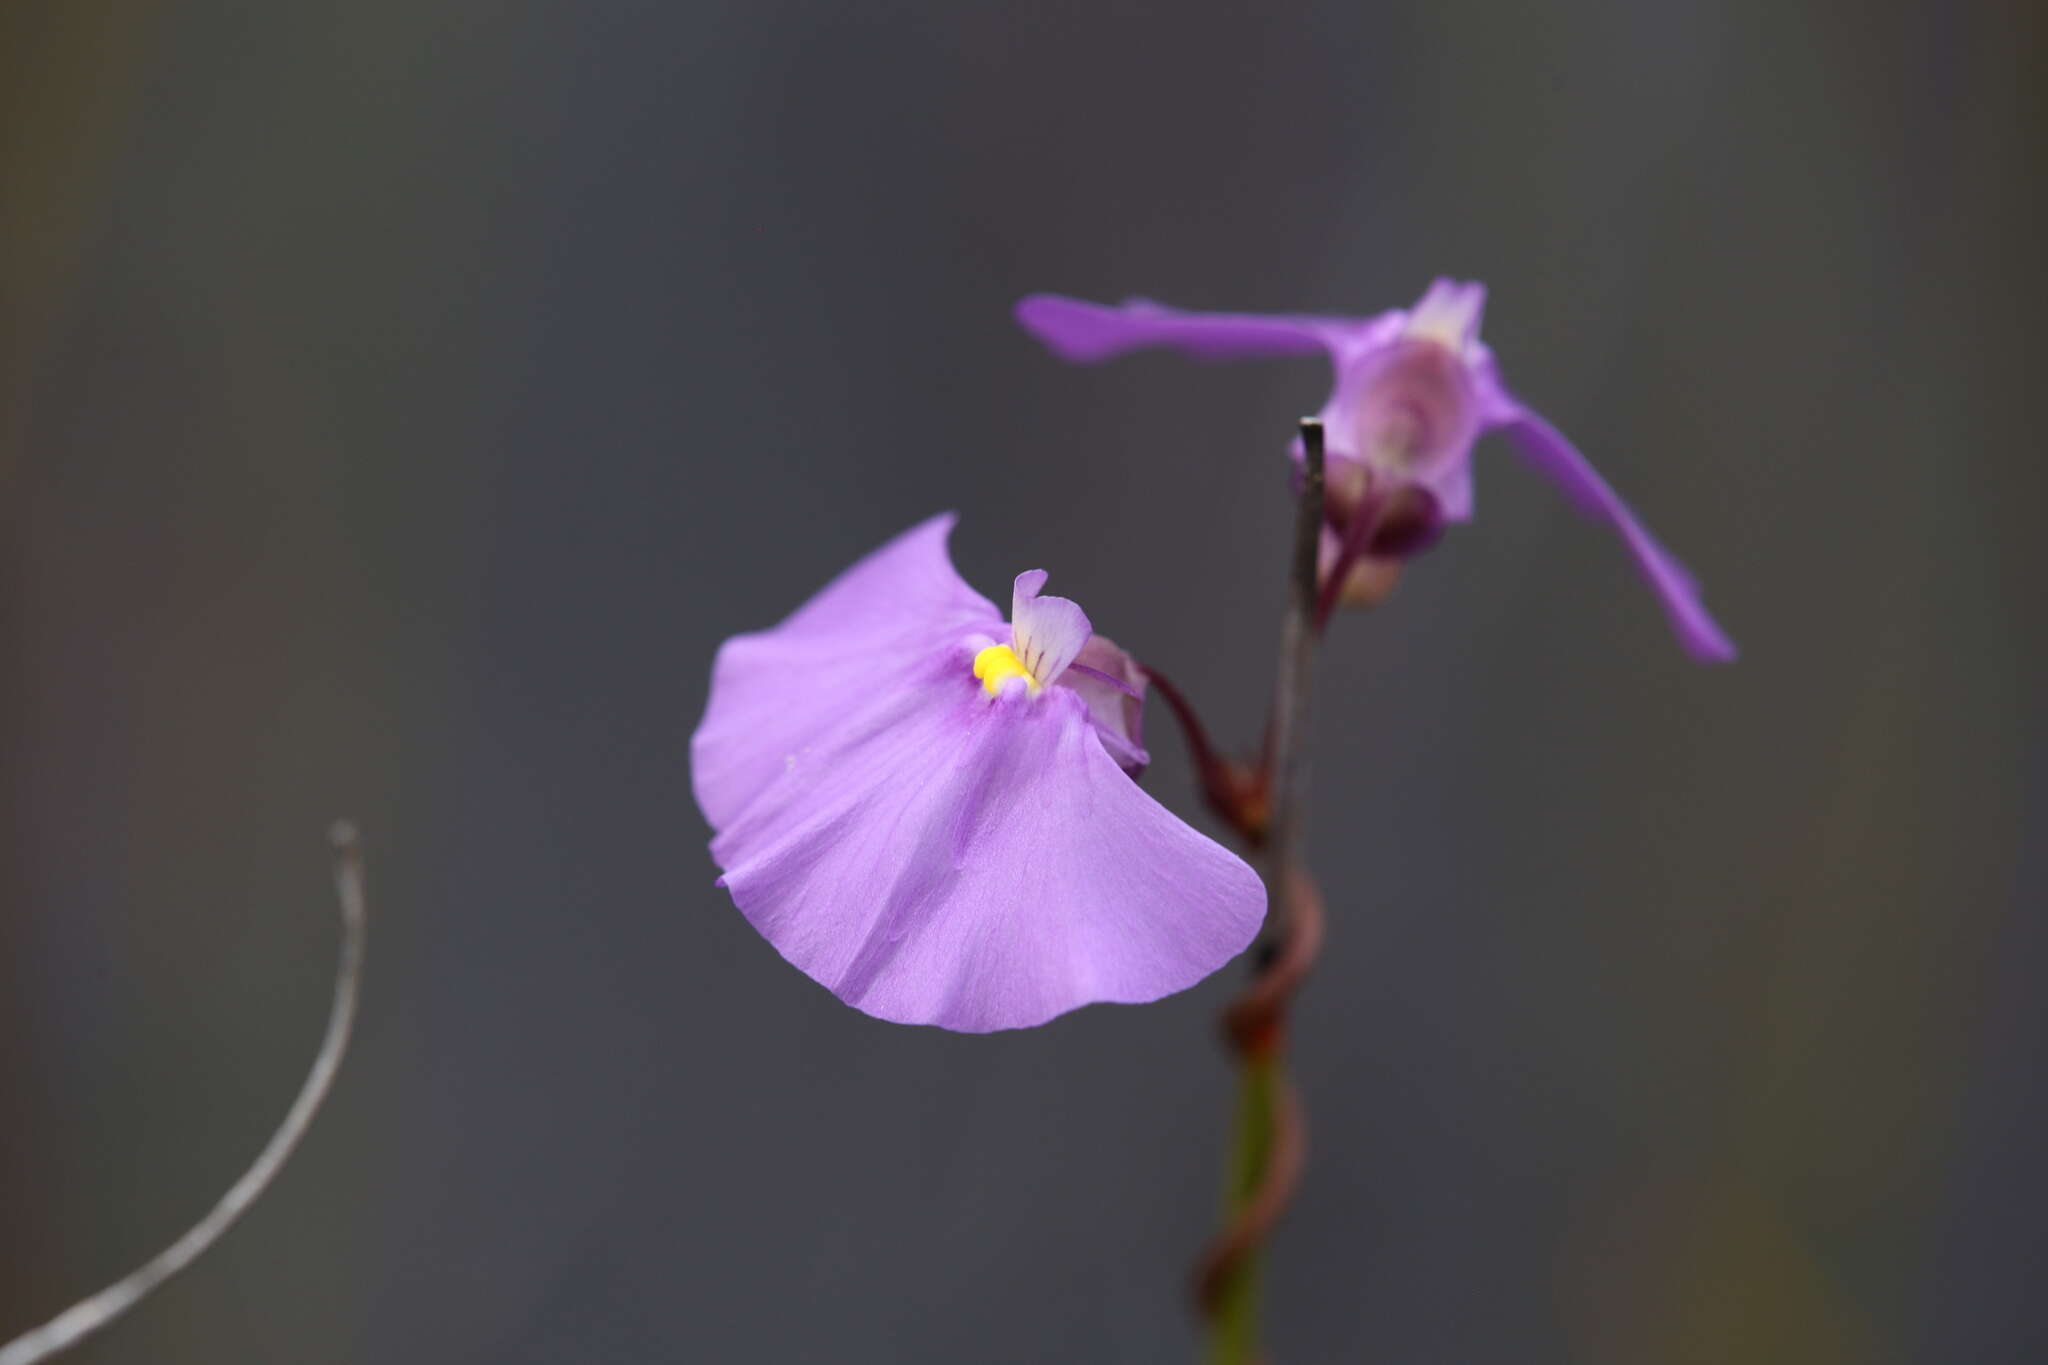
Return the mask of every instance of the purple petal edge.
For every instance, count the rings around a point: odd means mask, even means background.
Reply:
[[[1512,401],[1496,422],[1525,458],[1557,485],[1581,511],[1616,528],[1641,572],[1659,598],[1682,645],[1693,658],[1703,662],[1729,662],[1737,657],[1737,648],[1700,601],[1697,582],[1693,575],[1655,539],[1580,451],[1539,413]]]
[[[1102,670],[1077,663],[1069,664],[1069,672],[1090,678],[1125,696],[1135,699],[1142,699],[1142,695],[1136,687]]]
[[[1340,319],[1299,316],[1185,312],[1145,300],[1129,300],[1118,308],[1051,294],[1035,294],[1020,300],[1015,309],[1016,321],[1058,355],[1073,363],[1093,363],[1146,347],[1170,347],[1194,356],[1209,359],[1313,354],[1331,349],[1353,324]]]

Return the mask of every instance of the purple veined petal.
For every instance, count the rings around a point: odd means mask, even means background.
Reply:
[[[1331,317],[1187,312],[1138,298],[1115,307],[1055,295],[1039,294],[1021,299],[1014,312],[1019,323],[1062,358],[1077,363],[1093,363],[1146,347],[1167,347],[1206,359],[1313,354],[1335,350],[1362,325],[1356,321]]]
[[[1264,918],[1264,887],[1247,865],[1166,811],[1125,774],[1098,740],[1082,700],[1061,688],[1034,698],[1018,687],[990,697],[952,660],[939,660],[923,677],[887,695],[816,754],[803,780],[773,785],[713,840],[724,883],[747,918],[786,958],[850,1005],[883,1019],[974,1032],[1033,1026],[1089,1002],[1146,1002],[1189,987],[1243,950]]]
[[[1021,663],[1041,688],[1055,684],[1080,652],[1092,634],[1091,624],[1079,605],[1065,598],[1040,596],[1040,591],[1049,576],[1045,570],[1032,570],[1018,575],[1014,581],[1011,622],[1013,643]]]
[[[1149,764],[1149,754],[1143,746],[1142,719],[1147,676],[1127,652],[1097,633],[1090,638],[1062,679],[1062,684],[1077,693],[1087,705],[1096,732],[1110,756],[1135,777]]]
[[[1106,687],[1109,691],[1126,698],[1137,698],[1141,696],[1138,688],[1098,668],[1082,664],[1077,661],[1069,665],[1069,675],[1071,680],[1083,676]]]
[[[1582,511],[1615,527],[1639,568],[1659,598],[1683,646],[1694,658],[1707,662],[1724,662],[1736,658],[1736,647],[1700,602],[1697,581],[1649,532],[1579,450],[1547,420],[1501,392],[1497,423],[1525,457],[1553,480]]]
[[[956,574],[945,547],[956,517],[948,512],[917,525],[858,561],[780,624],[768,630],[728,639],[717,654],[706,712],[692,739],[692,779],[697,799],[712,827],[721,829],[778,778],[801,767],[822,735],[845,724],[854,700],[886,692],[929,667],[935,653],[948,653],[976,630],[995,637],[1003,633],[1000,612]]]

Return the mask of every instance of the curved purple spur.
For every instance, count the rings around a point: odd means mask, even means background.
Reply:
[[[1581,510],[1613,527],[1661,602],[1682,645],[1698,660],[1733,660],[1736,648],[1702,604],[1695,579],[1656,540],[1579,451],[1545,419],[1522,403],[1502,384],[1492,353],[1478,336],[1485,300],[1484,285],[1437,279],[1414,307],[1364,319],[1184,312],[1140,299],[1113,307],[1052,295],[1027,296],[1016,307],[1017,321],[1059,355],[1076,363],[1093,363],[1146,347],[1169,347],[1207,360],[1326,352],[1336,369],[1333,390],[1321,413],[1328,445],[1328,501],[1335,530],[1368,505],[1386,540],[1367,546],[1371,555],[1405,556],[1429,545],[1444,524],[1469,520],[1472,514],[1471,447],[1485,431],[1502,430],[1530,463],[1553,480]]]
[[[956,574],[945,547],[955,518],[947,513],[915,526],[858,562],[775,628],[728,639],[717,654],[706,712],[692,739],[693,790],[715,834],[710,849],[738,909],[786,958],[849,1005],[882,1019],[974,1032],[1033,1026],[1090,1002],[1148,1002],[1191,986],[1245,949],[1265,916],[1265,888],[1247,864],[1171,814],[1132,780],[1146,759],[1140,731],[1143,673],[1068,600],[1039,594],[1047,575],[1038,569],[1016,577],[1010,623]]]

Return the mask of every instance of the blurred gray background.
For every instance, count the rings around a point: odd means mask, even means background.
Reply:
[[[1027,1033],[973,1039],[871,1022],[788,969],[715,889],[685,759],[717,641],[777,619],[868,547],[941,507],[960,508],[959,565],[985,592],[1038,565],[1108,633],[1176,676],[1230,741],[1254,741],[1270,672],[1289,510],[1280,448],[1327,383],[1318,361],[1203,368],[1166,355],[1069,370],[1009,323],[1012,300],[1035,289],[1213,307],[1367,312],[1408,303],[1437,272],[1489,281],[1488,333],[1513,384],[1576,438],[1703,581],[1745,657],[1724,671],[1689,664],[1615,544],[1493,442],[1480,448],[1480,517],[1417,566],[1392,605],[1337,632],[1322,667],[1313,845],[1334,922],[1296,1031],[1314,1167],[1271,1258],[1270,1339],[1281,1361],[2014,1362],[2048,1358],[2042,1150],[2048,786],[2041,620],[2048,472],[2029,398],[2043,280],[2043,7],[1890,3],[880,4],[16,3],[0,8],[0,772],[0,1337],[35,1323],[155,1250],[211,1204],[279,1119],[318,1041],[335,947],[323,827],[353,814],[367,834],[376,915],[359,1045],[299,1160],[215,1256],[75,1357],[83,1362],[1177,1361],[1195,1352],[1184,1275],[1215,1214],[1232,1080],[1211,1023],[1241,968],[1156,1008],[1095,1008]],[[1151,790],[1198,820],[1177,739],[1155,709]]]

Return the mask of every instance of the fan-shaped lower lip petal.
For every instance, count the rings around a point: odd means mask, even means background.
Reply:
[[[968,681],[934,676],[929,686],[844,730],[830,750],[813,755],[810,777],[768,789],[712,843],[741,912],[794,964],[856,1008],[885,1019],[976,1032],[1035,1025],[1090,1002],[1146,1002],[1188,987],[1243,950],[1265,912],[1264,888],[1248,866],[1165,810],[1125,775],[1097,740],[1079,697],[1050,691],[1041,705],[1016,695],[987,699]]]

